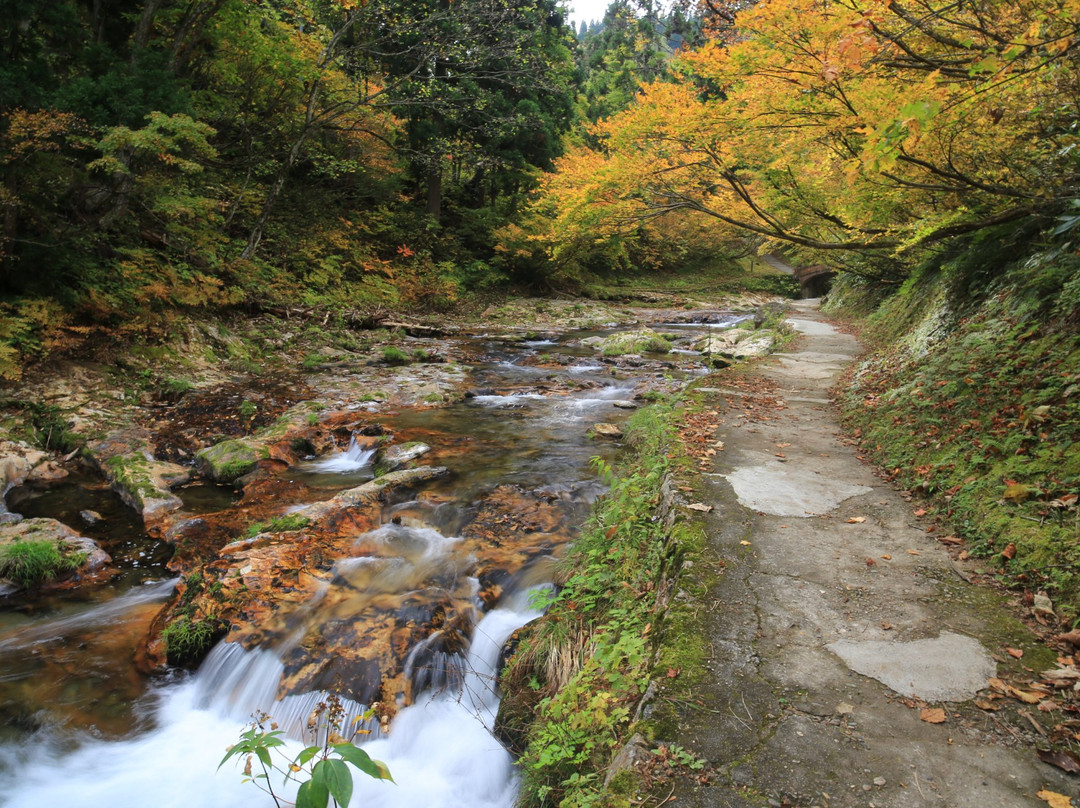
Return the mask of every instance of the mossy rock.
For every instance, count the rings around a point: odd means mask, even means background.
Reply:
[[[81,536],[59,521],[48,518],[32,518],[13,523],[0,524],[0,574],[6,583],[1,587],[9,593],[24,588],[35,588],[52,580],[78,572],[94,572],[110,562],[110,557],[91,539]]]
[[[376,471],[382,474],[400,469],[408,463],[430,451],[431,447],[423,442],[414,441],[398,445],[381,448],[378,452],[375,464]]]
[[[618,333],[605,338],[601,345],[601,350],[604,356],[619,356],[631,354],[650,353],[666,353],[670,351],[670,343],[662,336],[649,328]]]
[[[215,482],[230,483],[254,470],[259,460],[264,454],[264,448],[246,439],[230,439],[204,449],[196,455],[195,462],[201,474]]]

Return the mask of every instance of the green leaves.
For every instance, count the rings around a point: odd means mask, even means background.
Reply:
[[[255,754],[264,765],[271,766],[269,749],[284,745],[284,740],[280,737],[283,733],[279,730],[264,731],[260,725],[254,723],[250,728],[241,734],[240,741],[229,749],[218,765],[218,769],[231,758],[250,754]]]
[[[338,806],[348,806],[353,792],[353,776],[347,764],[351,764],[364,773],[375,779],[394,781],[384,762],[372,760],[366,752],[350,743],[342,743],[329,746],[328,754],[339,754],[340,758],[327,757],[318,761],[312,770],[311,779],[301,784],[297,794],[296,808],[326,808],[331,797]],[[303,750],[297,758],[295,765],[302,766],[311,760],[321,751],[320,747],[314,746]]]
[[[362,749],[350,743],[333,745],[334,751],[341,756],[342,760],[346,761],[354,766],[364,773],[375,779],[382,779],[394,782],[388,768],[383,762],[374,760]]]

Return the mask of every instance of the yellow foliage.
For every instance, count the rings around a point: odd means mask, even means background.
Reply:
[[[635,105],[589,132],[595,146],[577,145],[558,163],[558,174],[546,180],[538,207],[553,219],[553,256],[586,240],[606,240],[674,210],[695,210],[719,223],[815,250],[874,248],[901,251],[995,223],[1054,210],[1073,194],[1079,172],[1080,62],[1068,54],[1079,33],[1076,10],[1055,0],[950,4],[914,12],[887,0],[856,0],[840,4],[811,0],[762,0],[737,16],[735,43],[713,42],[680,58],[674,79],[643,86]]]

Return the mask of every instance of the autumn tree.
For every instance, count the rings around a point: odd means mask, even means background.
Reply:
[[[1004,223],[1052,217],[1076,194],[1080,174],[1076,146],[1080,84],[1076,56],[1079,5],[1074,0],[911,5],[861,0],[825,4],[815,0],[773,0],[752,6],[737,17],[739,36],[734,45],[716,41],[679,59],[676,78],[647,85],[635,106],[595,128],[596,148],[580,148],[560,162],[560,177],[549,184],[560,232],[573,234],[581,227],[621,230],[677,210],[694,210],[730,227],[805,250],[809,261],[837,251],[872,251],[889,256]]]

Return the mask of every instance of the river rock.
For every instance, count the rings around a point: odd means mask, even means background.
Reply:
[[[592,436],[599,438],[617,439],[622,438],[624,434],[622,429],[615,424],[607,423],[598,423],[593,425],[590,431]]]
[[[34,467],[26,478],[27,482],[42,485],[47,485],[61,481],[69,476],[69,472],[58,463],[52,460],[48,460]]]
[[[606,356],[621,356],[630,354],[651,353],[667,353],[670,349],[670,345],[661,335],[650,329],[639,329],[616,333],[605,338],[601,345],[601,351]]]
[[[394,471],[401,468],[411,461],[425,454],[431,450],[430,446],[422,442],[410,442],[399,445],[394,445],[380,449],[376,455],[375,468],[381,471]]]
[[[312,431],[316,429],[326,433],[325,425],[320,425],[320,415],[325,407],[320,401],[306,401],[298,404],[288,410],[274,423],[250,436],[226,440],[201,450],[196,454],[195,464],[201,475],[219,483],[235,483],[253,471],[261,460],[275,460],[291,465],[297,461],[297,452],[292,445],[295,440],[304,439],[310,441]]]
[[[102,515],[96,511],[88,509],[80,511],[79,516],[86,524],[92,526],[101,523],[103,519]]]
[[[32,518],[13,523],[0,524],[0,548],[21,542],[50,542],[59,545],[68,552],[85,554],[84,562],[71,574],[84,574],[98,571],[111,561],[110,557],[91,539],[80,535],[70,528],[57,520],[48,518]],[[3,591],[9,593],[20,589],[13,581],[3,580]]]
[[[729,352],[741,341],[750,336],[749,332],[736,328],[729,328],[701,339],[695,345],[695,349],[704,354],[724,354]]]
[[[766,331],[753,334],[740,342],[729,352],[734,358],[743,359],[764,356],[771,352],[776,342],[775,334]]]
[[[202,475],[218,483],[232,483],[254,470],[259,460],[268,454],[261,453],[260,448],[254,441],[248,438],[227,440],[199,451],[195,458],[195,464]]]
[[[102,470],[112,487],[126,504],[140,513],[148,530],[155,529],[166,516],[182,507],[182,500],[171,492],[171,488],[190,481],[190,471],[182,466],[154,459],[149,430],[132,427],[116,431],[99,440],[88,443],[86,449],[92,461]]]
[[[46,453],[21,442],[6,440],[0,440],[0,514],[6,512],[3,503],[3,498],[10,489],[24,482],[32,469],[47,458]]]

